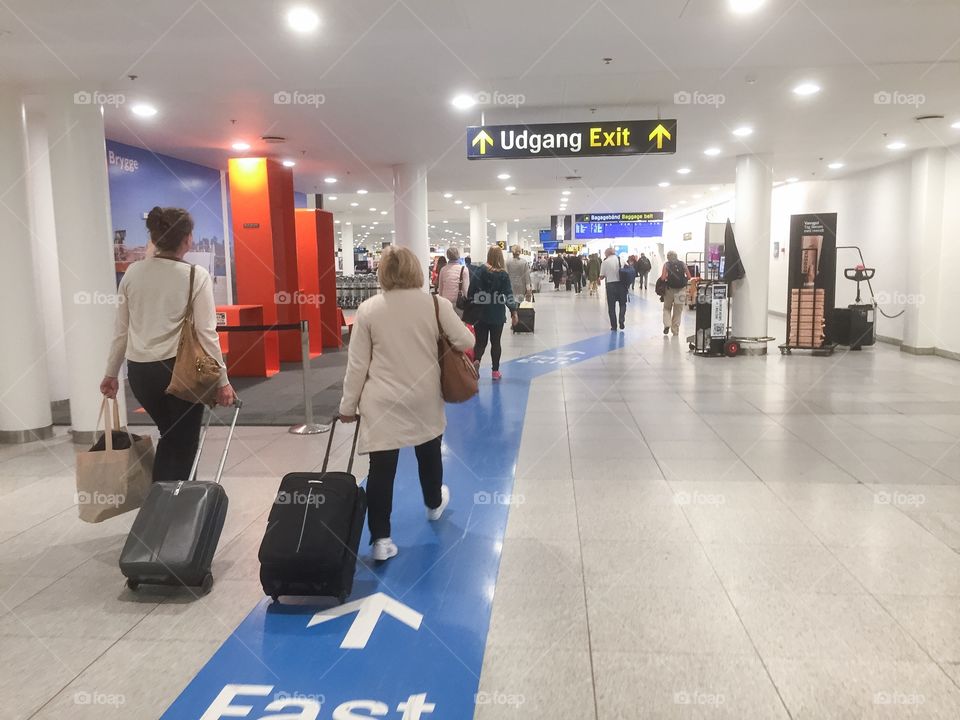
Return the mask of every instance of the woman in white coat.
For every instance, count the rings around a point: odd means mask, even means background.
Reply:
[[[354,422],[361,415],[359,451],[371,455],[367,485],[369,526],[374,560],[383,561],[395,556],[399,550],[390,537],[393,488],[400,448],[414,446],[418,463],[421,488],[429,520],[439,520],[450,499],[449,488],[443,484],[441,441],[446,422],[444,402],[441,393],[437,343],[440,335],[432,296],[424,291],[424,274],[415,255],[405,248],[391,246],[384,250],[377,273],[383,293],[361,303],[354,322],[339,414],[342,422]],[[451,302],[439,297],[439,322],[453,346],[462,351],[472,347],[475,339],[455,313]]]

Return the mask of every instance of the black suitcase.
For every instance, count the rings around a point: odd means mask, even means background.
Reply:
[[[283,477],[268,519],[268,524],[259,552],[261,582],[264,592],[275,601],[282,595],[336,597],[342,604],[351,593],[367,503],[365,490],[358,486],[352,470],[359,429],[359,420],[354,432],[347,472],[328,472],[327,468],[337,420],[333,419],[321,472],[291,472]]]
[[[517,315],[518,319],[517,324],[513,326],[514,333],[533,333],[535,326],[535,308],[532,303],[522,303],[517,311]]]
[[[119,565],[130,589],[136,591],[140,584],[151,584],[198,587],[206,594],[213,585],[211,566],[226,516],[228,498],[220,482],[238,416],[242,404],[238,397],[215,479],[211,482],[194,480],[212,412],[208,411],[194,463],[187,481],[154,483],[135,519],[120,556]]]

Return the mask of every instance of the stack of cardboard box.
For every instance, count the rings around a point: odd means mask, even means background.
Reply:
[[[820,348],[824,345],[824,289],[804,288],[791,290],[791,304],[789,338],[789,345],[796,347]]]

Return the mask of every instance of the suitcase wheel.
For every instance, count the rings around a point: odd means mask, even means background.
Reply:
[[[340,593],[337,597],[338,600],[341,605],[345,603],[348,597],[346,593]]]
[[[211,573],[207,573],[203,579],[200,587],[203,594],[209,593],[213,586],[213,577]]]
[[[136,592],[139,587],[139,583],[132,579],[126,579],[126,585],[131,591]]]
[[[279,601],[279,595],[275,594],[270,595],[270,596],[273,602],[276,603]]]

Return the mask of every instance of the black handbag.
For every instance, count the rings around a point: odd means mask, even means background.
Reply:
[[[463,281],[463,273],[466,269],[462,266],[461,269],[458,287],[458,293],[455,306],[458,310],[465,311],[469,304],[469,299],[462,293]]]

